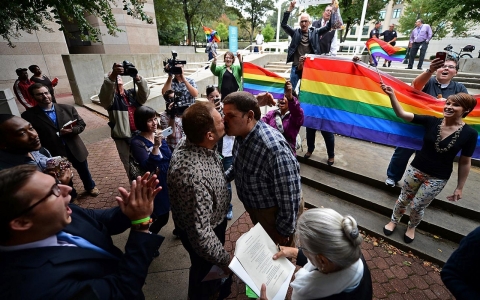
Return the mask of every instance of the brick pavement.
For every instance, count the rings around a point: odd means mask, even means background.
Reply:
[[[373,299],[403,299],[408,300],[431,299],[453,299],[453,297],[445,287],[441,280],[438,267],[411,254],[403,252],[388,244],[362,233],[364,237],[364,241],[362,245],[362,252],[371,272],[373,288]],[[240,218],[229,227],[226,233],[225,249],[233,256],[236,240],[253,226],[246,211]],[[245,294],[245,284],[235,276],[231,294],[227,299],[234,299],[243,300],[248,299]],[[290,299],[291,290],[289,292],[286,299]]]
[[[374,299],[454,299],[444,286],[440,278],[439,271],[437,267],[412,255],[401,251],[372,237],[366,236],[362,247],[362,251],[372,275]],[[80,206],[88,208],[104,208],[116,205],[114,198],[118,193],[118,186],[128,186],[128,180],[117,153],[115,145],[108,133],[108,119],[101,115],[82,107],[75,106],[79,113],[85,121],[87,125],[86,129],[82,136],[90,153],[88,159],[91,173],[101,193],[96,197],[92,197],[87,194],[83,194],[83,187],[76,173],[75,187],[79,193],[77,202]],[[225,247],[233,256],[236,240],[253,226],[246,212],[240,218],[229,227],[226,233],[226,240]],[[235,278],[231,294],[228,299],[248,299],[245,295],[245,285],[239,279]],[[74,104],[73,97],[69,95],[57,95],[58,103]],[[92,139],[96,142],[86,142]],[[290,299],[289,294],[286,299]]]

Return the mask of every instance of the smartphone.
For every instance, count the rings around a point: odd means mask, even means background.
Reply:
[[[436,54],[436,58],[440,59],[444,61],[446,60],[446,54],[448,53],[441,51],[443,52],[437,52]]]
[[[172,128],[170,127],[166,128],[166,129],[162,131],[161,135],[164,137],[166,137],[172,134],[173,132]]]

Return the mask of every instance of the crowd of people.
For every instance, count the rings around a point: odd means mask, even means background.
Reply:
[[[304,113],[296,91],[301,84],[303,63],[307,54],[336,56],[336,29],[331,27],[341,14],[335,1],[324,9],[322,18],[313,23],[308,13],[301,13],[297,29],[286,24],[296,3],[292,1],[282,17],[282,28],[293,39],[288,49],[287,62],[292,62],[290,79],[285,82],[283,99],[275,99],[268,93],[256,96],[242,90],[243,62],[241,55],[227,51],[223,56],[224,64],[217,65],[217,46],[210,44],[211,71],[218,79],[218,86],[207,86],[205,94],[208,101],[195,101],[200,93],[194,80],[184,75],[182,65],[173,72],[166,68],[168,78],[162,90],[166,111],[158,112],[145,104],[149,95],[148,82],[140,75],[132,76],[138,89],[123,88],[124,67],[115,63],[101,85],[99,101],[108,112],[111,135],[131,184],[130,189],[119,187],[118,207],[102,210],[83,209],[72,203],[77,194],[73,186],[71,167],[76,169],[87,193],[95,197],[100,193],[90,173],[87,160],[88,152],[79,135],[85,130],[86,124],[73,106],[55,103],[53,82],[35,65],[28,67],[34,75],[29,79],[27,69],[16,69],[19,77],[14,86],[17,99],[26,109],[21,117],[0,113],[0,266],[0,295],[2,299],[68,299],[144,299],[142,289],[152,258],[161,255],[160,247],[164,238],[157,233],[168,223],[171,210],[175,228],[173,234],[179,238],[190,259],[188,299],[225,299],[231,293],[232,273],[228,266],[232,259],[224,246],[227,221],[233,218],[231,181],[235,183],[237,194],[254,225],[259,222],[280,250],[271,259],[294,258],[300,267],[291,283],[293,299],[372,299],[372,285],[370,272],[361,251],[362,238],[356,219],[327,208],[308,209],[304,213],[299,164],[296,157],[296,139],[304,120]],[[395,114],[402,119],[425,127],[424,143],[409,166],[408,161],[414,150],[397,147],[388,168],[386,185],[395,187],[404,176],[401,192],[395,204],[390,221],[383,229],[385,235],[391,235],[410,205],[410,219],[404,238],[405,243],[413,243],[416,228],[422,219],[426,208],[445,186],[451,175],[455,156],[460,152],[457,187],[447,200],[461,200],[477,139],[477,132],[462,120],[476,107],[476,101],[461,84],[452,80],[458,71],[457,61],[436,59],[412,82],[412,86],[445,102],[442,118],[413,114],[402,109],[391,86],[380,86],[390,99]],[[463,242],[442,273],[442,278],[455,295],[475,295],[474,282],[462,275],[458,265],[466,267],[461,255],[476,256],[467,245],[478,244],[478,229]],[[412,53],[429,40],[427,27],[419,19],[412,43]],[[334,164],[334,136],[332,132],[321,131],[326,143],[329,166]],[[380,34],[378,21],[370,36],[382,36],[393,46],[397,37],[393,25]],[[123,232],[130,229],[124,252],[114,246],[111,236]],[[316,129],[306,128],[308,149],[304,157],[309,159],[314,150]],[[214,265],[223,271],[225,278],[203,281]],[[278,106],[261,117],[260,106]],[[266,300],[266,287],[262,286],[260,299]],[[263,37],[259,31],[256,44],[263,45]]]

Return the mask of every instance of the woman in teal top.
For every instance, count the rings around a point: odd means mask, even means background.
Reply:
[[[239,61],[239,65],[234,65],[235,59],[235,55],[229,51],[224,54],[224,59],[225,65],[221,66],[216,66],[216,55],[214,58],[211,65],[210,69],[213,74],[218,77],[218,88],[222,96],[221,101],[230,93],[242,90],[242,86],[241,79],[243,75],[243,64],[241,54],[237,52],[237,57]]]

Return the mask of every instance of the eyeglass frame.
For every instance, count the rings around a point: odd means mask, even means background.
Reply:
[[[457,66],[449,65],[444,65],[440,68],[442,69],[446,68],[451,69],[452,69],[452,70],[457,68]]]
[[[47,199],[52,195],[54,195],[58,198],[61,194],[61,190],[57,183],[56,183],[52,185],[52,186],[49,193],[44,197],[39,200],[34,204],[23,210],[15,216],[12,220],[21,216],[27,213],[32,210],[41,203],[43,202]]]

